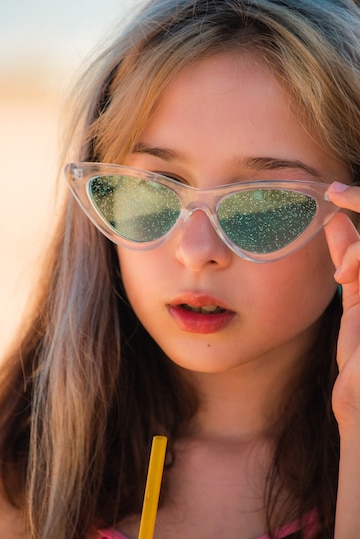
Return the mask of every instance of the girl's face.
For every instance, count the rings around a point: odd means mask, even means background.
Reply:
[[[232,252],[217,235],[204,212],[198,209],[182,226],[176,228],[166,243],[150,251],[135,252],[118,247],[122,276],[129,299],[140,321],[168,356],[180,366],[198,372],[220,372],[237,368],[246,363],[255,367],[279,358],[296,359],[308,348],[316,334],[317,322],[335,292],[333,270],[323,231],[299,251],[279,261],[262,264],[246,261]],[[161,98],[155,112],[139,138],[134,153],[128,156],[124,164],[164,174],[198,188],[206,188],[247,180],[272,179],[292,179],[330,182],[336,180],[345,182],[351,180],[347,168],[319,146],[294,114],[288,96],[268,69],[252,55],[223,54],[196,63],[181,73],[171,84]]]

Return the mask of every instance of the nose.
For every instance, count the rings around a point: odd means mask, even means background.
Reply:
[[[183,224],[179,233],[176,251],[176,256],[181,263],[193,271],[197,272],[203,270],[206,266],[211,266],[215,269],[223,269],[229,265],[233,255],[232,252],[222,240],[214,229],[208,217],[203,210],[195,210]]]

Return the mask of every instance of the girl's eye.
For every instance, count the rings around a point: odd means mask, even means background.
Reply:
[[[165,177],[173,180],[179,183],[186,184],[188,184],[188,182],[183,178],[172,173],[164,172],[160,171],[156,171],[155,173]]]

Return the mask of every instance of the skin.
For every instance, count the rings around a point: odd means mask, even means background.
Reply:
[[[298,251],[277,262],[258,264],[241,259],[223,243],[202,211],[197,211],[182,225],[177,227],[165,244],[151,251],[137,252],[118,247],[122,276],[128,296],[139,319],[162,348],[199,390],[201,405],[190,436],[178,443],[178,459],[168,478],[171,502],[159,511],[156,539],[192,537],[212,539],[220,533],[228,539],[258,537],[264,532],[263,511],[260,500],[272,445],[269,433],[286,385],[296,373],[299,363],[316,336],[317,322],[335,292],[334,265],[340,268],[335,277],[344,285],[345,314],[339,341],[340,375],[335,387],[333,404],[343,438],[337,532],[336,539],[354,538],[353,529],[359,530],[355,510],[352,518],[348,510],[360,496],[353,472],[360,462],[351,444],[360,449],[360,425],[359,308],[359,236],[346,215],[337,215],[323,232]],[[125,164],[171,176],[194,187],[206,188],[249,179],[291,179],[351,183],[348,165],[337,160],[317,142],[301,124],[292,110],[290,100],[275,78],[259,60],[250,55],[223,54],[196,63],[180,74],[167,89],[137,143],[136,151],[127,158]],[[171,314],[171,306],[183,297],[189,302],[203,294],[235,313],[228,325],[216,332],[185,331]],[[331,199],[341,207],[360,211],[360,196],[354,188],[340,192],[330,190]],[[120,523],[119,529],[132,538],[137,536],[138,516]],[[273,158],[272,166],[267,170],[248,158]],[[235,504],[228,500],[242,500],[241,509]],[[286,167],[279,161],[289,161]]]

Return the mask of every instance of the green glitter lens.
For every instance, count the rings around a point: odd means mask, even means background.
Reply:
[[[90,181],[89,190],[94,204],[103,218],[116,232],[126,239],[135,242],[149,242],[161,237],[165,234],[175,225],[181,210],[181,203],[175,192],[165,186],[158,183],[127,176],[104,176],[95,178]]]
[[[304,232],[312,221],[317,211],[316,201],[310,196],[294,191],[279,189],[254,189],[227,196],[218,206],[218,219],[224,231],[230,240],[244,250],[255,253],[270,253],[283,248],[292,242]]]

